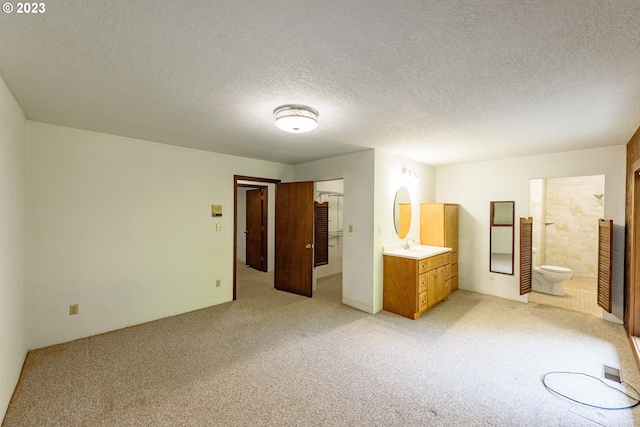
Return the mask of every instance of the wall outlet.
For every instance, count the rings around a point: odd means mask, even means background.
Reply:
[[[220,287],[221,285],[221,281],[222,280],[218,279],[216,281],[216,287]]]
[[[350,224],[348,228],[349,232],[349,233],[353,233],[353,229],[354,229],[353,225]]]
[[[69,315],[77,315],[79,312],[79,305],[77,304],[73,304],[69,306]]]
[[[221,231],[221,223],[217,223],[216,226],[216,231]]]

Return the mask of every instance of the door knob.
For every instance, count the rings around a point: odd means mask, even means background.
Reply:
[[[312,248],[313,245],[311,244],[307,244],[306,247],[307,249]]]

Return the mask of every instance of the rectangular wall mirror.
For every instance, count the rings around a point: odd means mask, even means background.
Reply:
[[[514,274],[514,209],[515,201],[492,201],[490,204],[490,272],[512,275]]]

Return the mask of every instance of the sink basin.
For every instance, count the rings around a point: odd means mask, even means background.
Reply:
[[[417,245],[412,247],[409,249],[404,249],[402,248],[384,252],[384,255],[388,255],[401,257],[415,259],[419,259],[426,258],[432,256],[437,255],[451,251],[451,248],[431,246],[421,245]]]

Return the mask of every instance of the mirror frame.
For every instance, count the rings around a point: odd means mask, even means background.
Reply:
[[[514,225],[515,211],[515,201],[490,201],[490,259],[489,272],[510,275],[514,275],[514,251],[515,229]],[[501,271],[494,268],[493,261],[493,250],[494,226],[496,231],[509,228],[511,232],[511,250],[510,271]],[[500,205],[510,205],[510,216],[505,216],[503,210],[499,209]]]

